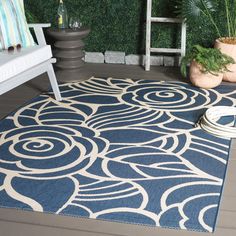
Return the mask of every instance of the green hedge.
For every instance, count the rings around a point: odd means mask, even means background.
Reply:
[[[127,53],[134,53],[136,54],[144,52],[145,36],[146,1],[147,0],[64,0],[70,16],[78,16],[84,24],[91,28],[91,32],[89,36],[86,40],[86,50],[103,52],[109,50],[125,51]],[[27,17],[30,22],[51,22],[55,27],[57,14],[58,0],[25,0]],[[172,25],[167,25],[155,24],[152,29],[152,45],[155,47],[175,47],[179,46],[180,36],[180,28]],[[198,43],[207,46],[211,45],[216,37],[215,33],[207,27],[205,27],[206,22],[198,22],[198,25],[188,25],[187,38],[187,47],[189,48],[194,44]],[[153,14],[160,16],[175,16],[175,0],[153,0]]]

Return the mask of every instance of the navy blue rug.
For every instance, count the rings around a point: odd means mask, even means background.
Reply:
[[[182,82],[159,82],[139,80],[91,78],[85,82],[61,85],[63,101],[57,102],[46,94],[41,95],[0,122],[0,207],[15,208],[26,210],[129,223],[172,228],[212,232],[215,226],[229,154],[230,140],[211,136],[194,125],[207,108],[217,105],[236,106],[236,94],[235,87],[223,85],[213,90],[199,89]],[[230,124],[234,122],[230,117],[225,122]]]

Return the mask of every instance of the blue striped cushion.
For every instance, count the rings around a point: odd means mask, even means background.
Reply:
[[[35,45],[31,34],[28,28],[24,12],[24,5],[23,0],[0,0],[0,50],[2,49],[6,49],[10,46],[15,46],[20,43],[22,47],[27,47]]]

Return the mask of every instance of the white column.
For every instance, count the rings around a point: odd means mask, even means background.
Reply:
[[[152,0],[147,0],[147,10],[146,27],[146,53],[145,66],[145,70],[148,71],[150,70],[150,56],[151,40],[151,20],[152,4]]]
[[[187,28],[185,19],[183,19],[181,30],[181,58],[185,56],[186,52],[186,30]]]

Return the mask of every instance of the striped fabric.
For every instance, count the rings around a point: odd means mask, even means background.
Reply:
[[[6,49],[10,46],[15,46],[20,43],[22,47],[27,47],[35,45],[31,34],[28,28],[24,12],[24,5],[23,0],[0,0],[0,50],[2,49]]]

